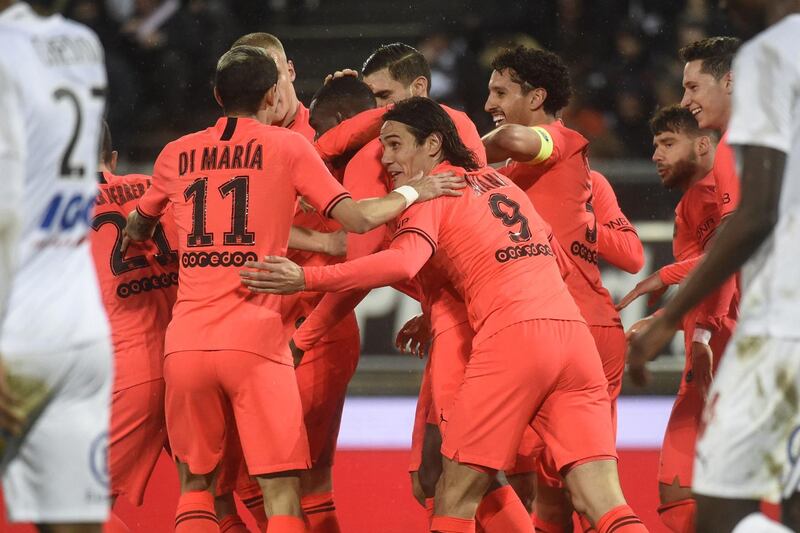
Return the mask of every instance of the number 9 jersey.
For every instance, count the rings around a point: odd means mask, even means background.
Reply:
[[[12,283],[0,349],[4,353],[48,353],[108,338],[108,327],[86,238],[97,189],[96,173],[101,122],[105,104],[106,76],[103,50],[95,34],[86,27],[59,16],[40,17],[25,3],[19,2],[3,11],[0,20],[0,67],[10,79],[11,89],[2,95],[9,108],[19,111],[24,131],[24,182],[22,199],[17,206],[22,217],[16,251],[17,267]]]

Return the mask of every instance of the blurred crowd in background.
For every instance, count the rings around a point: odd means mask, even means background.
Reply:
[[[542,47],[559,53],[571,67],[574,95],[562,118],[590,139],[592,158],[650,158],[651,138],[646,121],[656,107],[680,101],[682,66],[676,54],[680,47],[709,35],[729,33],[716,8],[717,0],[407,0],[407,4],[393,0],[106,0],[63,0],[61,10],[67,16],[84,22],[97,31],[105,47],[110,80],[109,121],[118,147],[127,161],[151,161],[160,147],[177,135],[207,126],[219,113],[210,90],[217,58],[242,34],[255,31],[273,32],[282,40],[298,71],[297,90],[306,105],[327,72],[344,67],[358,68],[369,53],[381,43],[401,41],[417,46],[432,63],[432,98],[467,111],[483,133],[493,126],[483,109],[491,60],[497,49],[516,44]]]

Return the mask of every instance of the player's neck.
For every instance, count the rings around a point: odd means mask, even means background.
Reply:
[[[704,178],[711,171],[711,167],[707,168],[703,166],[698,166],[696,171],[682,188],[683,192],[685,192],[694,185]]]
[[[292,124],[295,119],[300,108],[300,102],[296,95],[296,93],[292,92],[291,103],[289,107],[292,111],[289,112],[280,123],[280,126],[287,127]]]
[[[559,119],[555,116],[547,113],[542,109],[534,111],[532,116],[527,125],[530,126],[537,126],[551,124]]]

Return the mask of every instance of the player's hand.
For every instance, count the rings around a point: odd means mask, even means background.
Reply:
[[[0,358],[0,430],[9,434],[15,437],[21,435],[24,425],[24,421],[19,412],[19,401],[12,393],[8,384],[5,368]]]
[[[396,345],[401,353],[406,353],[407,347],[410,355],[415,355],[421,359],[425,356],[429,344],[431,339],[431,325],[426,315],[424,313],[411,318],[401,329],[398,333],[396,339]]]
[[[650,315],[643,318],[634,323],[625,333],[626,342],[634,335],[638,333],[650,323],[655,317],[654,315]]]
[[[346,68],[341,70],[336,71],[332,74],[328,74],[325,78],[323,84],[326,85],[333,79],[342,77],[347,76],[352,76],[357,78],[359,75],[358,71],[351,69]]]
[[[123,257],[131,241],[141,242],[152,238],[159,220],[155,219],[146,219],[139,214],[135,209],[128,214],[125,228],[123,230],[123,237],[120,249]]]
[[[456,174],[448,170],[448,172],[425,176],[420,172],[407,183],[415,188],[419,195],[418,201],[421,202],[433,199],[442,196],[461,196],[460,189],[466,188],[466,183],[463,177],[454,175]]]
[[[662,315],[651,320],[637,333],[633,333],[628,340],[628,347],[627,358],[630,377],[635,384],[642,386],[649,382],[649,374],[645,366],[647,362],[655,358],[659,351],[674,335],[677,329],[675,325],[668,322]]]
[[[291,352],[295,369],[299,366],[301,362],[305,352],[297,347],[293,339],[290,339],[289,343],[289,347]]]
[[[712,374],[713,364],[713,352],[708,344],[693,341],[691,348],[692,373],[695,384],[705,399],[707,397],[713,378]]]
[[[343,230],[339,230],[331,233],[325,233],[325,242],[324,246],[326,254],[332,256],[345,256],[347,252],[347,232]]]
[[[657,271],[641,281],[627,294],[623,298],[616,306],[617,311],[623,309],[640,296],[646,294],[650,294],[648,305],[653,306],[668,288],[663,282]]]
[[[303,269],[292,261],[284,257],[274,256],[266,256],[263,262],[249,261],[244,264],[245,268],[255,269],[240,272],[241,283],[254,293],[290,294],[303,291],[305,287],[305,279]]]

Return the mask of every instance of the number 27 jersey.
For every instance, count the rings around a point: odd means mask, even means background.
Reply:
[[[524,192],[508,178],[487,167],[472,173],[447,165],[440,165],[430,173],[452,171],[465,177],[468,185],[461,197],[442,197],[412,206],[401,217],[395,237],[410,232],[421,236],[429,242],[434,250],[433,265],[441,268],[464,297],[472,327],[476,332],[476,343],[512,324],[531,319],[583,320],[563,280],[553,251],[548,240],[547,227]]]
[[[349,194],[330,174],[310,143],[299,134],[285,129],[264,125],[254,119],[223,117],[211,128],[185,136],[167,145],[162,151],[155,164],[151,187],[140,200],[137,209],[143,217],[161,216],[170,203],[178,230],[179,283],[177,300],[165,339],[165,353],[190,350],[231,350],[248,351],[279,362],[290,364],[291,358],[285,345],[280,310],[280,296],[252,293],[241,284],[239,274],[245,262],[269,255],[285,256],[298,193],[325,216]]]

